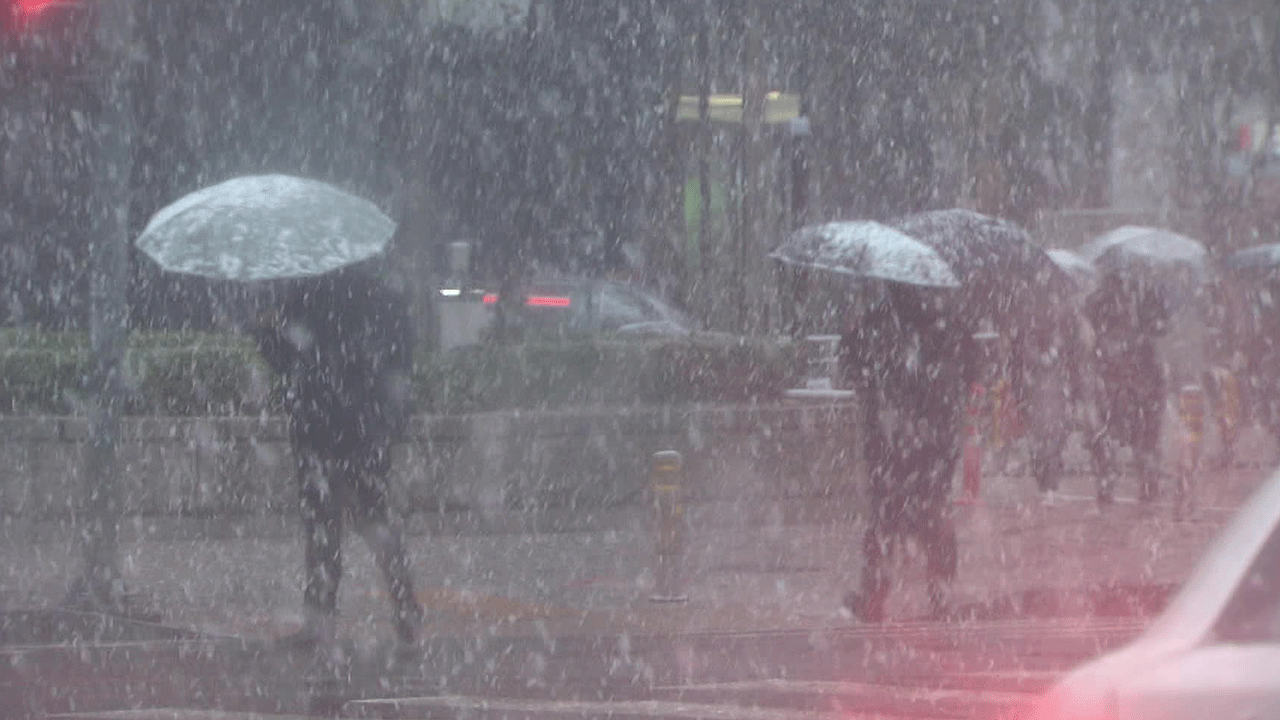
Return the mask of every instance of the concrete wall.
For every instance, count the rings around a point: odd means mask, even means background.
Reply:
[[[503,510],[576,507],[586,508],[643,502],[647,486],[649,457],[659,450],[673,449],[684,453],[689,494],[697,499],[740,499],[831,495],[854,491],[852,452],[853,406],[824,404],[715,408],[662,408],[477,414],[471,416],[414,418],[408,441],[396,448],[397,501],[415,509],[456,508]],[[124,421],[120,457],[126,514],[236,515],[288,512],[295,506],[292,465],[283,418],[129,418]],[[83,417],[0,417],[0,515],[34,518],[68,517],[84,495],[82,459],[89,424]]]

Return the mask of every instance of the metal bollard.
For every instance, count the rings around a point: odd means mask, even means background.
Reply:
[[[1194,506],[1194,491],[1193,476],[1199,469],[1204,437],[1206,408],[1206,400],[1203,387],[1196,385],[1185,385],[1178,391],[1178,406],[1182,427],[1182,431],[1179,446],[1179,457],[1174,512],[1174,516],[1179,519]]]
[[[651,484],[655,516],[654,553],[654,593],[650,596],[651,601],[671,603],[688,601],[688,597],[683,591],[682,569],[685,546],[684,490],[682,480],[682,455],[675,451],[662,451],[654,454],[651,461]]]

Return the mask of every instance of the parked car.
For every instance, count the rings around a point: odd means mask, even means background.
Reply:
[[[584,278],[536,278],[526,284],[519,312],[510,320],[513,328],[525,337],[582,337],[606,335],[625,336],[664,335],[689,335],[699,329],[697,323],[686,314],[646,289],[619,281]],[[497,293],[486,293],[483,300],[486,305],[495,306],[498,299]]]
[[[1211,546],[1165,611],[1132,643],[1072,671],[1041,698],[1026,716],[1037,720],[1158,718],[1177,719],[1280,717],[1280,575],[1280,476],[1278,472],[1247,502]]]

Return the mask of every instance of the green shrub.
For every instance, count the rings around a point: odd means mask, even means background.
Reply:
[[[87,354],[37,349],[33,350],[0,350],[0,412],[22,414],[69,414],[71,399],[83,392],[88,383],[90,370]]]
[[[274,381],[253,347],[214,343],[214,344],[135,349],[126,356],[128,399],[128,412],[132,414],[191,415],[225,415],[252,414],[274,409],[272,392]]]
[[[442,352],[421,352],[416,359],[414,382],[416,411],[449,414],[508,409],[547,409],[645,404],[683,404],[693,402],[747,402],[777,398],[783,388],[794,384],[794,349],[790,342],[779,338],[749,338],[707,333],[691,337],[617,340],[582,340],[479,345]],[[123,360],[124,413],[136,415],[217,415],[275,413],[280,411],[278,380],[271,375],[249,340],[235,335],[132,332]],[[0,414],[80,414],[90,389],[92,369],[88,335],[81,333],[42,333],[0,330]]]
[[[777,338],[754,339],[709,333],[686,338],[666,338],[642,340],[589,340],[558,342],[478,345],[419,356],[415,381],[419,409],[445,414],[504,409],[549,409],[573,406],[597,406],[639,404],[680,404],[692,402],[745,402],[773,399],[794,382],[794,349],[790,342]]]
[[[240,337],[186,332],[166,333],[133,332],[129,335],[122,362],[123,412],[129,414],[198,415],[246,414],[270,409],[271,379],[252,344]],[[0,413],[29,414],[80,414],[90,393],[93,371],[92,355],[88,333],[43,333],[21,330],[0,330]]]

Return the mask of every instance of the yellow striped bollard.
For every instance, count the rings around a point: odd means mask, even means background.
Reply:
[[[686,538],[685,528],[682,456],[679,452],[667,450],[655,453],[651,461],[651,488],[655,516],[654,557],[654,591],[650,599],[654,602],[684,602],[689,599],[684,592],[682,575]]]

